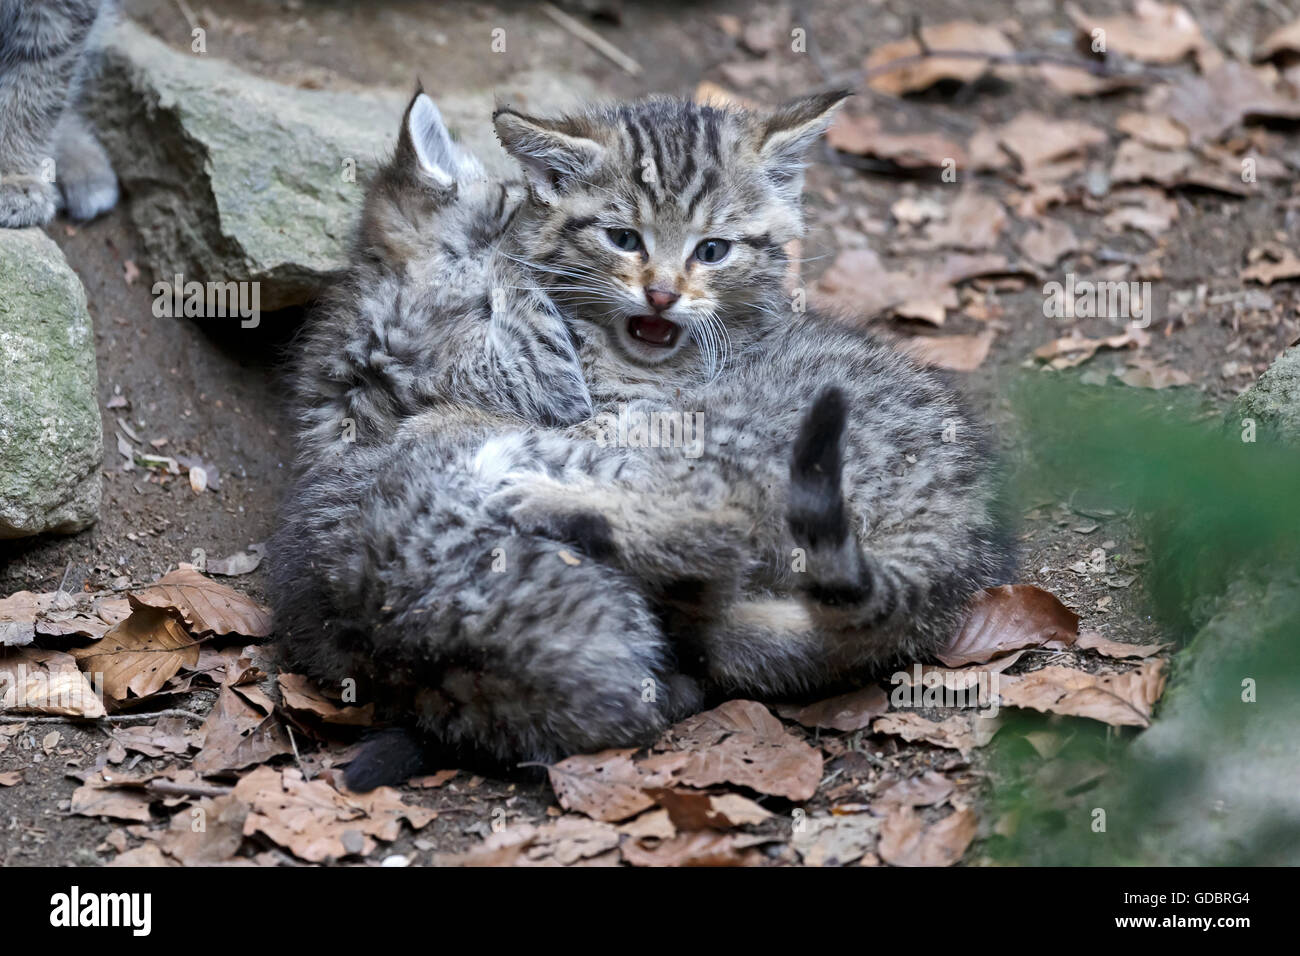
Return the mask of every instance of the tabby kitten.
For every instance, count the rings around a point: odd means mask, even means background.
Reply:
[[[518,532],[484,503],[522,475],[543,473],[569,485],[584,477],[606,482],[625,472],[624,463],[593,443],[536,427],[581,421],[593,409],[563,317],[496,246],[518,208],[522,185],[487,181],[477,161],[453,143],[428,97],[418,93],[406,111],[394,160],[371,183],[349,266],[305,328],[298,352],[295,403],[302,421],[296,479],[281,508],[280,525],[272,541],[272,593],[285,663],[338,690],[355,681],[359,701],[379,701],[382,715],[415,727],[457,760],[541,761],[618,742],[645,742],[700,703],[695,683],[679,678],[654,610],[633,575],[578,556],[561,540]],[[349,769],[349,785],[360,789],[399,779],[419,764],[424,749],[400,741],[372,748]],[[684,509],[674,530],[680,538],[696,517]],[[582,537],[581,520],[563,536]]]
[[[945,382],[838,320],[794,309],[783,287],[786,242],[803,234],[800,200],[804,155],[846,93],[807,96],[765,116],[664,98],[549,120],[498,110],[497,135],[528,173],[531,191],[510,231],[519,259],[571,320],[582,345],[584,372],[598,408],[629,400],[629,414],[701,410],[708,430],[700,459],[682,457],[680,450],[634,449],[654,462],[649,486],[635,476],[603,485],[587,477],[568,485],[545,476],[527,476],[492,499],[521,531],[563,537],[566,528],[603,529],[597,546],[613,565],[670,564],[652,556],[680,546],[671,528],[681,507],[744,513],[743,522],[711,521],[694,532],[706,561],[651,594],[668,610],[684,666],[698,670],[712,686],[755,695],[805,691],[897,661],[929,655],[947,638],[968,595],[1010,575],[1010,546],[999,508],[989,436]]]
[[[112,0],[0,0],[0,227],[16,228],[45,225],[61,207],[75,220],[88,220],[115,206],[119,187],[107,155],[84,119],[72,107],[87,73],[88,52],[107,25]]]

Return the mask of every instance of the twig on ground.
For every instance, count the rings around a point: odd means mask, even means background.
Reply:
[[[562,11],[549,2],[541,2],[538,8],[556,23],[609,59],[630,75],[637,76],[641,74],[642,68],[638,62],[600,35],[568,14]]]
[[[160,711],[144,713],[108,715],[98,718],[88,718],[72,716],[0,716],[0,724],[31,723],[88,723],[97,724],[102,721],[125,722],[144,722],[166,717],[182,717],[202,722],[207,719],[204,715],[181,709],[169,709]]]

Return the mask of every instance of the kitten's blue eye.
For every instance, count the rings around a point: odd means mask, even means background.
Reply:
[[[716,264],[722,261],[729,253],[732,244],[728,240],[714,238],[704,240],[695,248],[694,257],[705,264]]]
[[[622,228],[612,228],[606,230],[608,238],[615,247],[626,252],[639,252],[643,247],[642,239],[639,234],[634,230]]]

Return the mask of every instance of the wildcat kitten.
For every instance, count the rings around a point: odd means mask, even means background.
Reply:
[[[60,207],[74,220],[88,220],[113,207],[118,199],[118,184],[106,154],[84,119],[71,108],[87,72],[87,52],[109,20],[111,0],[0,0],[0,227],[17,228],[47,224]]]
[[[602,485],[586,477],[569,486],[544,476],[527,477],[491,500],[522,530],[561,537],[568,527],[603,528],[604,561],[629,567],[677,544],[670,529],[677,508],[694,505],[691,486],[709,474],[728,494],[709,503],[747,516],[740,526],[712,522],[720,532],[701,552],[707,560],[653,595],[674,613],[673,637],[712,686],[754,694],[805,691],[897,661],[929,655],[947,638],[968,595],[1009,575],[1011,561],[986,431],[944,382],[843,323],[814,312],[795,312],[784,290],[785,244],[803,232],[800,204],[804,155],[846,93],[804,97],[768,115],[662,99],[547,120],[501,109],[496,116],[497,135],[529,175],[531,192],[511,228],[519,259],[566,314],[581,342],[585,375],[597,407],[630,400],[629,413],[702,409],[708,433],[699,460],[661,449],[640,449],[658,486],[622,479]],[[704,383],[693,381],[702,365],[717,373]]]
[[[272,593],[285,662],[330,688],[356,681],[359,701],[378,700],[385,716],[411,723],[460,759],[543,760],[620,741],[644,743],[700,702],[694,683],[676,677],[672,653],[638,581],[629,574],[576,555],[560,540],[519,533],[484,507],[485,500],[525,474],[543,473],[570,485],[580,477],[608,481],[625,472],[624,463],[590,442],[532,426],[580,421],[592,410],[569,333],[555,308],[495,246],[519,206],[520,185],[487,181],[477,162],[451,141],[430,99],[418,93],[406,111],[394,160],[371,183],[349,266],[302,333],[297,364],[296,403],[302,420],[297,478],[282,504],[280,526],[272,540]],[[361,789],[400,778],[418,751],[397,745],[372,749],[349,769],[349,785]],[[676,534],[698,522],[684,510]],[[582,536],[581,520],[565,534]]]

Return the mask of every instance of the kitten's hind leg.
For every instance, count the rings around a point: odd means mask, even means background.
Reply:
[[[53,219],[57,206],[57,192],[52,184],[37,176],[0,175],[3,179],[0,183],[0,228],[23,228],[31,226],[43,226]]]
[[[58,180],[68,217],[76,221],[90,220],[114,207],[119,197],[118,183],[107,154],[83,117],[69,109],[60,122],[55,145]]]

